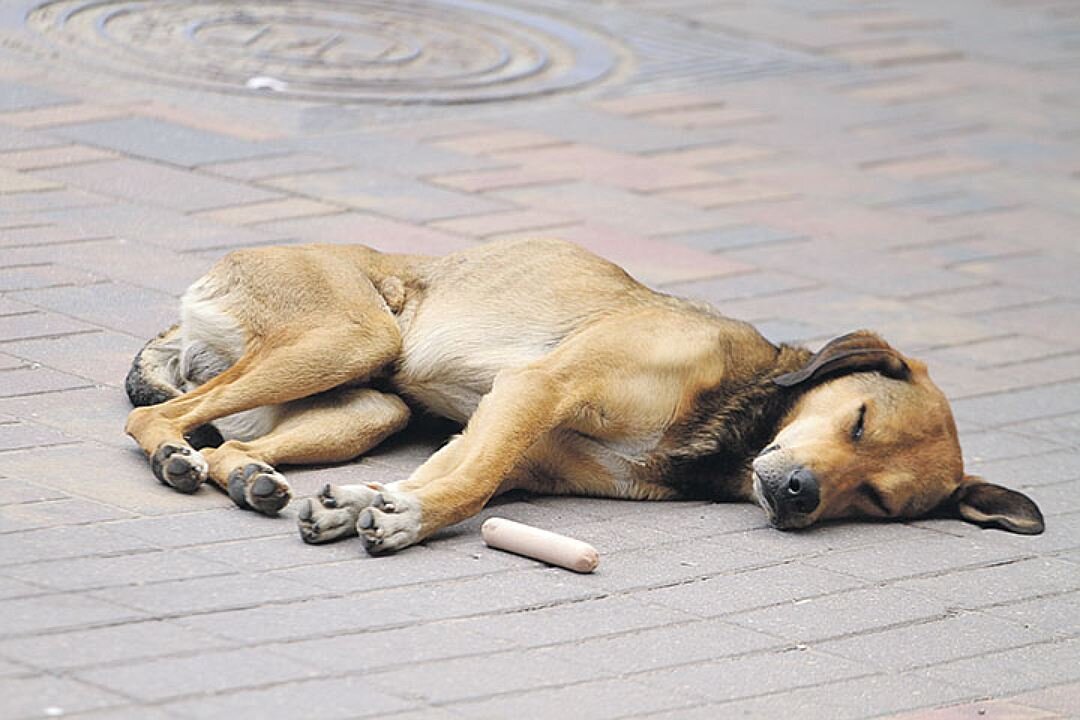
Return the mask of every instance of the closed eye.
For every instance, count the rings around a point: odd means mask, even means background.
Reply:
[[[860,487],[860,492],[872,505],[886,516],[892,515],[889,509],[882,494],[873,485],[865,484]]]
[[[853,441],[858,442],[863,436],[865,428],[865,419],[867,407],[865,403],[860,406],[857,419],[851,430],[851,437]]]

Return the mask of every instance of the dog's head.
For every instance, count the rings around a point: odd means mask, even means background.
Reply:
[[[873,333],[861,331],[832,340],[800,369],[775,379],[776,384],[800,393],[771,443],[753,460],[753,492],[774,526],[781,528],[803,528],[819,520],[851,517],[910,518],[942,513],[1020,533],[1033,534],[1043,532],[1043,518],[1036,504],[1023,494],[965,475],[955,423],[945,395],[931,382],[924,363],[905,357]]]

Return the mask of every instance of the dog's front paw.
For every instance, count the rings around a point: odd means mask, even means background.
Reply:
[[[154,474],[161,482],[183,493],[193,493],[206,481],[209,471],[209,465],[199,452],[183,444],[170,442],[160,445],[151,457],[151,467]]]
[[[314,498],[306,499],[300,506],[298,512],[298,529],[303,540],[310,544],[320,544],[357,535],[356,522],[361,511],[372,504],[380,491],[367,485],[351,485],[339,486],[326,484]]]
[[[268,465],[261,463],[251,463],[235,469],[228,477],[228,494],[239,507],[246,509],[252,509],[267,515],[276,515],[291,499],[291,488],[283,476]]]
[[[421,506],[418,499],[407,493],[395,493],[383,489],[376,497],[371,505],[361,511],[356,522],[356,529],[367,551],[372,554],[396,551],[414,544],[421,539]]]

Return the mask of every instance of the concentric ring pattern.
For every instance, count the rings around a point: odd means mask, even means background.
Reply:
[[[162,0],[137,2],[130,0],[55,0],[37,5],[27,16],[27,25],[85,65],[105,71],[174,85],[240,93],[257,91],[245,87],[251,78],[272,78],[284,97],[341,102],[460,103],[507,99],[576,88],[602,79],[614,69],[619,58],[610,41],[594,33],[542,14],[471,0],[398,1],[394,0]]]

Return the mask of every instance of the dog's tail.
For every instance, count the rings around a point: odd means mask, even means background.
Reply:
[[[181,349],[180,325],[175,325],[151,340],[136,354],[126,378],[125,389],[132,404],[137,407],[158,404],[182,394]]]

